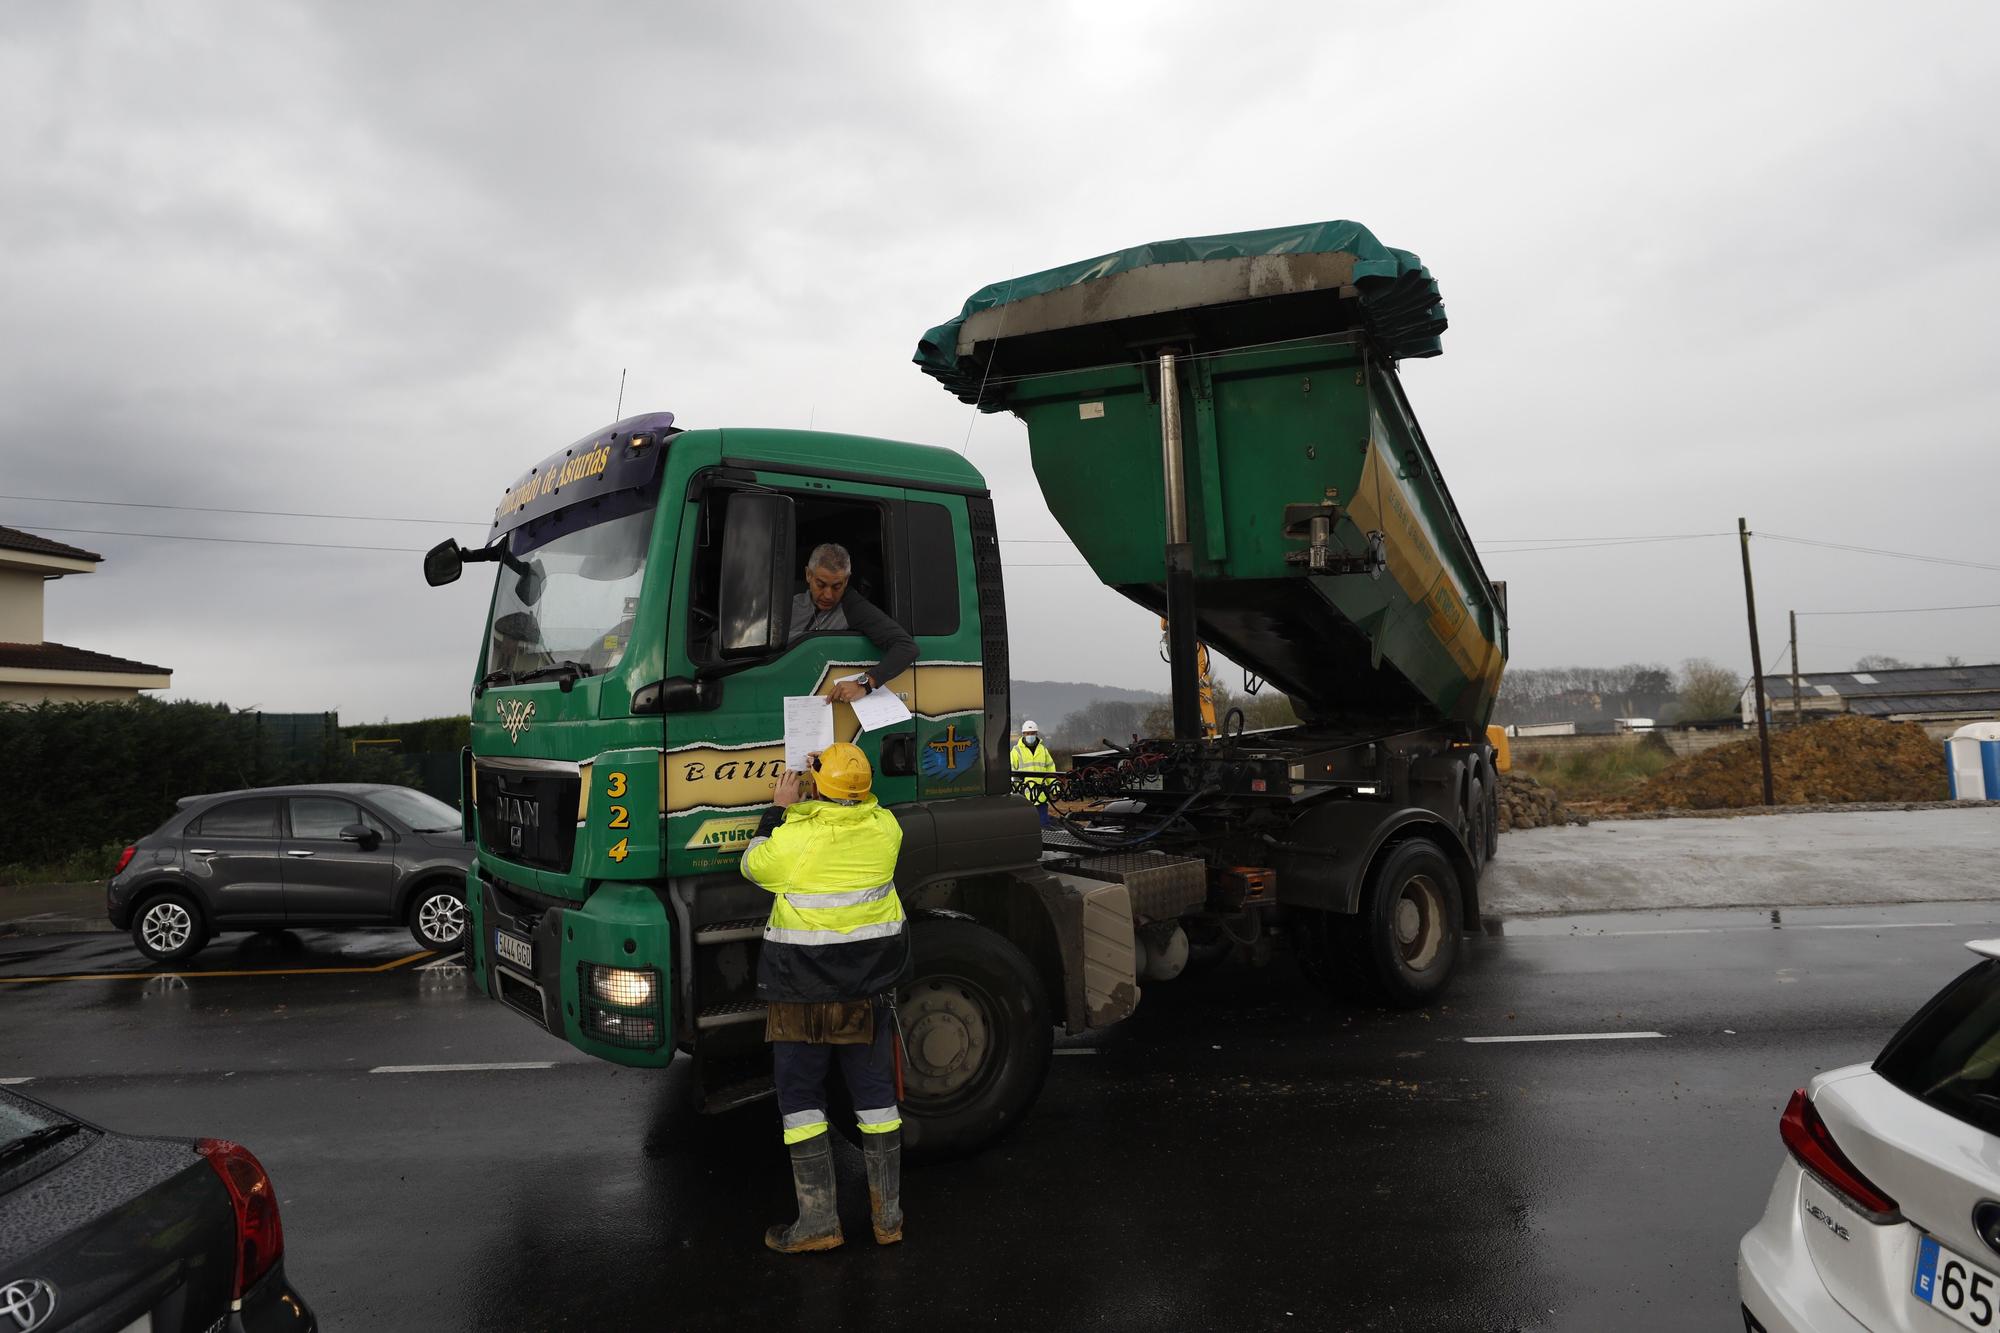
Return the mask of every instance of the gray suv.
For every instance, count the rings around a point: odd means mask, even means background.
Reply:
[[[181,799],[175,815],[125,851],[107,889],[107,913],[114,927],[130,930],[137,949],[154,961],[175,962],[193,955],[218,931],[406,924],[421,947],[438,950],[457,949],[464,933],[466,872],[475,855],[457,810],[413,788],[374,784],[320,784],[242,790]]]

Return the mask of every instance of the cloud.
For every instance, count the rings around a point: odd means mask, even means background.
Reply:
[[[1019,423],[971,415],[907,364],[915,337],[987,282],[1160,237],[1350,215],[1432,264],[1453,317],[1444,358],[1406,368],[1406,381],[1472,532],[1481,539],[1728,530],[1740,512],[1767,529],[1977,559],[1991,490],[2000,240],[1994,232],[1997,15],[1987,7],[1473,5],[1277,9],[1230,24],[1204,8],[1031,5],[967,14],[895,5],[754,7],[330,6],[279,4],[15,7],[0,28],[0,432],[12,494],[473,520],[471,539],[506,481],[610,415],[626,369],[626,409],[671,408],[688,424],[814,425],[966,448],[993,481],[1004,534],[1059,536],[1027,471]],[[175,665],[177,694],[372,718],[462,708],[484,607],[476,588],[425,589],[414,556],[80,536],[107,565],[50,593],[49,637]],[[1511,590],[1515,660],[1745,658],[1735,545],[1726,539],[1575,555],[1486,553]],[[1062,547],[1020,545],[1008,581],[1019,675],[1156,686],[1154,620],[1098,586]],[[1774,625],[1787,607],[1992,600],[1990,574],[1760,546],[1760,594]],[[0,501],[0,523],[425,547],[446,528],[240,517]],[[1995,624],[1906,617],[1842,627],[1873,650],[2000,658]]]

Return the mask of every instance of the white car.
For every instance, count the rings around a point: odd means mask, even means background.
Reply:
[[[1779,1123],[1790,1157],[1780,1171],[1761,1221],[1740,1241],[1738,1276],[1746,1333],[1944,1333],[1952,1329],[2000,1330],[2000,939],[1972,942],[1982,960],[1936,995],[1899,1031],[1873,1063],[1828,1071],[1794,1094]]]

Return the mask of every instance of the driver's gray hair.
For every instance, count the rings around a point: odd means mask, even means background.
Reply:
[[[851,572],[852,564],[849,552],[839,544],[826,541],[813,549],[805,566],[807,570],[820,569],[832,574],[846,574]]]

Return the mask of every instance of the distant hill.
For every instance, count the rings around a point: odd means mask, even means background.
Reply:
[[[1012,712],[1010,727],[1017,732],[1023,721],[1032,717],[1042,728],[1052,730],[1060,725],[1065,717],[1101,699],[1151,704],[1167,699],[1166,693],[1079,682],[1014,680],[1010,683]]]

